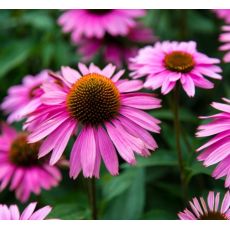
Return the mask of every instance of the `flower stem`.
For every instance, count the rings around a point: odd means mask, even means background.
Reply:
[[[95,178],[91,178],[93,179],[90,179],[88,184],[89,198],[91,210],[92,219],[95,220],[97,220],[97,209],[96,194],[96,183]]]
[[[175,87],[174,92],[174,106],[173,110],[174,116],[174,125],[175,133],[176,149],[178,157],[178,160],[180,172],[180,176],[183,193],[184,200],[186,201],[187,199],[187,184],[185,174],[184,164],[183,161],[181,145],[180,140],[181,133],[179,115],[179,88],[178,83]]]

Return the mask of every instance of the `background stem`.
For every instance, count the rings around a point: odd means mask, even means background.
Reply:
[[[173,102],[174,106],[173,110],[174,116],[174,124],[175,134],[176,148],[178,159],[179,166],[180,172],[180,176],[183,193],[184,200],[187,200],[187,185],[186,181],[184,165],[183,160],[181,147],[180,138],[181,133],[179,117],[179,88],[178,83],[175,87],[174,92],[174,100]]]
[[[92,217],[93,220],[97,220],[97,211],[96,196],[96,183],[95,178],[93,178],[89,180],[88,185],[88,191],[90,204]]]

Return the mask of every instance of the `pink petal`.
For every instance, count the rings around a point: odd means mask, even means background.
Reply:
[[[154,118],[150,115],[140,110],[132,108],[125,108],[125,107],[121,109],[120,113],[124,116],[128,118],[137,124],[145,129],[149,130],[150,131],[158,133],[160,132],[160,127],[156,124],[159,124],[160,121]]]
[[[160,104],[161,100],[156,98],[153,95],[149,94],[139,93],[134,94],[130,93],[130,94],[122,98],[122,102],[124,105],[140,109],[151,109],[160,108],[161,106]]]
[[[61,67],[61,71],[63,76],[69,83],[74,84],[77,80],[81,78],[81,76],[78,71],[75,70],[69,67]]]
[[[222,204],[221,209],[221,213],[224,213],[229,209],[230,205],[230,195],[229,191],[225,194]]]
[[[91,178],[93,176],[94,168],[96,157],[96,145],[94,133],[94,128],[93,128],[89,126],[88,127],[84,127],[82,136],[83,135],[84,136],[82,140],[81,153],[81,163],[83,171],[83,175],[86,177],[90,177]]]
[[[111,174],[114,175],[118,175],[119,166],[117,154],[112,142],[105,130],[101,127],[99,125],[98,130],[98,139],[100,151],[101,154],[106,167]]]
[[[108,133],[112,141],[113,142],[122,158],[130,164],[135,164],[136,161],[135,158],[134,154],[131,148],[128,146],[127,145],[126,141],[122,138],[121,137],[117,131],[117,129],[112,125],[108,123],[107,122],[106,126]]]
[[[73,146],[72,150],[70,154],[70,177],[73,177],[75,180],[79,174],[81,170],[81,152],[82,144],[84,136],[83,133],[83,129],[80,134],[78,136]]]
[[[116,85],[120,92],[124,93],[125,92],[131,92],[139,90],[143,88],[143,84],[142,81],[136,80],[121,80],[117,82],[116,81]]]
[[[66,116],[60,116],[55,119],[49,120],[48,120],[41,125],[41,126],[36,129],[36,131],[29,135],[28,139],[30,144],[38,141],[42,139],[51,133],[63,123],[69,118]]]
[[[42,208],[33,213],[32,216],[28,219],[33,220],[42,220],[49,214],[52,209],[50,206],[46,206]]]
[[[191,77],[187,74],[185,77],[185,81],[182,85],[182,86],[187,94],[188,96],[193,97],[195,94],[195,86],[193,81]]]
[[[214,211],[214,198],[215,200],[214,192],[209,192],[208,197],[208,206],[210,211]]]
[[[74,129],[75,131],[76,125],[72,123],[70,123],[65,127],[65,131],[58,139],[58,141],[57,141],[55,146],[54,147],[51,158],[50,159],[50,164],[53,165],[59,160],[65,149],[71,136],[72,136]]]
[[[20,220],[28,220],[30,218],[34,211],[36,207],[37,203],[34,202],[34,203],[29,204],[25,209],[21,215]]]
[[[11,219],[14,220],[19,220],[20,216],[19,210],[17,206],[15,205],[11,205],[9,208],[11,215]]]

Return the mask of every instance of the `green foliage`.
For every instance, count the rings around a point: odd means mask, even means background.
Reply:
[[[101,179],[97,181],[97,206],[100,219],[177,219],[177,212],[184,209],[176,150],[170,95],[164,97],[157,91],[163,102],[162,109],[151,111],[150,114],[162,120],[161,129],[161,135],[154,135],[160,148],[147,158],[137,157],[137,165],[129,166],[120,159],[120,176],[113,177],[103,168],[101,172]],[[58,10],[1,10],[0,17],[1,24],[0,41],[1,45],[0,54],[0,102],[5,97],[10,86],[20,83],[23,77],[28,74],[35,74],[45,69],[59,70],[61,65],[75,66],[81,58],[76,52],[76,48],[70,41],[69,35],[63,34],[57,23],[57,19],[62,12]],[[196,117],[213,112],[209,105],[213,101],[219,101],[221,97],[230,97],[229,79],[230,71],[229,64],[222,65],[224,70],[223,74],[224,78],[222,82],[215,82],[216,86],[212,91],[196,89],[196,97],[191,99],[181,92],[180,99],[180,115],[182,135],[181,141],[187,181],[189,190],[189,198],[203,194],[210,190],[223,191],[224,183],[221,179],[217,183],[211,176],[213,168],[205,168],[196,159],[196,148],[202,144],[205,140],[199,140],[194,136],[197,126],[202,122]],[[208,10],[149,10],[148,15],[143,19],[143,23],[152,28],[160,40],[195,40],[198,44],[198,49],[210,56],[222,58],[223,54],[218,51],[219,44],[217,39],[220,32],[219,28],[222,22],[216,19],[212,12]],[[91,219],[90,208],[84,180],[80,178],[75,181],[69,178],[67,170],[63,169],[64,177],[60,186],[49,191],[43,191],[39,197],[32,196],[31,201],[37,200],[41,206],[49,204],[54,208],[49,218],[72,219]],[[0,193],[0,203],[18,203],[13,194],[5,191]],[[102,63],[102,59],[98,56],[92,61],[96,63]],[[66,151],[67,157],[71,149],[71,142]],[[6,118],[1,112],[0,119]],[[21,124],[15,124],[18,130]]]
[[[105,198],[105,202],[109,202],[105,212],[105,219],[139,219],[141,216],[144,209],[145,199],[145,170],[142,168],[131,168],[125,170],[121,176],[112,179],[107,183],[102,184],[103,188],[104,186],[103,193],[103,197]]]

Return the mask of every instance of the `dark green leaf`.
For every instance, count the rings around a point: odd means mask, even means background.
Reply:
[[[9,43],[4,47],[1,48],[0,59],[0,67],[1,65],[0,72],[0,78],[4,76],[9,71],[23,63],[29,56],[30,53],[33,47],[33,43],[30,41],[26,40],[22,41],[14,41]]]

